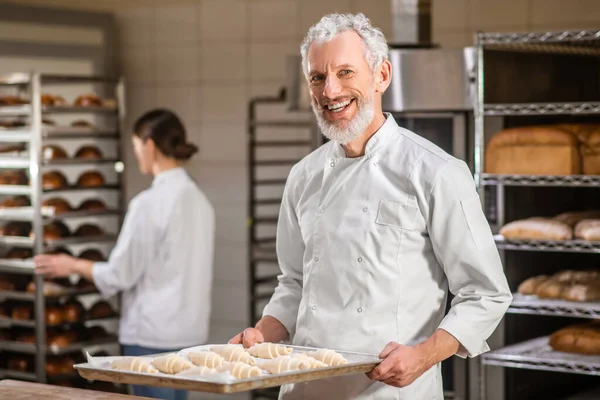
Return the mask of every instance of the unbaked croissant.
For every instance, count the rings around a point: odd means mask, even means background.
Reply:
[[[255,366],[252,366],[242,362],[230,362],[225,364],[217,369],[218,372],[229,372],[238,379],[244,379],[259,376],[261,375],[261,369]]]
[[[254,365],[256,364],[254,359],[249,353],[244,350],[244,348],[236,345],[224,345],[211,348],[210,350],[218,354],[223,357],[225,361],[232,362],[242,362],[250,365]]]
[[[286,372],[300,370],[305,370],[310,368],[309,363],[299,358],[294,358],[287,356],[282,356],[280,357],[274,358],[261,364],[261,368],[273,374],[283,373]]]
[[[349,363],[342,355],[338,353],[333,350],[325,349],[319,349],[319,350],[311,352],[306,353],[306,355],[315,358],[315,359],[324,363],[330,366],[334,366]]]
[[[179,376],[194,376],[210,374],[217,373],[217,369],[211,368],[204,366],[198,366],[193,368],[187,369],[177,374]]]
[[[160,371],[164,373],[171,374],[177,374],[185,370],[190,369],[196,367],[192,363],[186,360],[180,356],[176,354],[167,354],[167,355],[156,357],[151,363]]]
[[[248,353],[252,356],[261,358],[272,359],[281,356],[287,355],[292,353],[293,349],[285,346],[267,342],[256,344],[248,349]]]
[[[188,353],[188,358],[191,362],[197,366],[203,366],[211,368],[216,368],[222,366],[225,361],[223,357],[213,352],[207,351],[200,351],[196,352],[192,352]]]
[[[116,360],[112,362],[111,367],[114,369],[131,371],[135,372],[152,373],[156,373],[160,372],[147,360],[139,357],[124,357]]]
[[[302,353],[296,353],[291,355],[292,358],[297,358],[302,360],[308,364],[310,369],[312,369],[328,367],[328,365],[314,358]]]

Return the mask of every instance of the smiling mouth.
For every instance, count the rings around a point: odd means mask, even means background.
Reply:
[[[346,100],[346,101],[328,104],[323,107],[324,109],[334,113],[337,113],[342,111],[356,100],[353,97],[352,99]]]

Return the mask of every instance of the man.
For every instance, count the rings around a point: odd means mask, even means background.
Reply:
[[[512,299],[492,235],[483,213],[471,174],[464,162],[454,158],[423,138],[397,125],[393,117],[382,112],[382,95],[390,83],[392,74],[387,45],[381,32],[373,28],[364,15],[334,15],[326,16],[310,29],[302,45],[303,67],[311,92],[313,110],[323,134],[331,140],[298,163],[290,173],[284,193],[277,233],[277,252],[282,274],[275,292],[255,328],[248,328],[230,341],[250,346],[260,341],[277,342],[290,338],[297,345],[379,354],[383,361],[366,376],[356,375],[285,386],[280,393],[284,399],[443,399],[440,362],[454,354],[473,357],[489,350],[486,341],[498,324]],[[444,316],[448,288],[455,296],[449,313]]]

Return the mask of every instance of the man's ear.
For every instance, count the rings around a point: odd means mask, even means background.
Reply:
[[[378,67],[377,72],[375,76],[375,91],[381,93],[385,92],[385,91],[389,86],[391,82],[392,76],[392,66],[389,60],[384,60],[380,66]]]

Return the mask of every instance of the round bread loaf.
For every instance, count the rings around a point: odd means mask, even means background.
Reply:
[[[102,200],[98,199],[88,199],[81,203],[80,207],[79,205],[79,210],[84,211],[103,211],[107,210],[107,206],[106,205]]]
[[[72,211],[72,208],[68,201],[62,198],[58,197],[54,197],[46,199],[42,202],[42,206],[49,207],[54,207],[54,214],[56,215],[66,213]]]
[[[31,224],[26,222],[18,222],[10,222],[6,224],[0,228],[0,236],[13,236],[26,237],[31,229]]]
[[[57,171],[47,171],[42,176],[42,188],[45,190],[50,190],[63,189],[69,187],[68,182],[65,176],[61,172]]]
[[[29,181],[27,174],[23,171],[19,170],[5,170],[0,173],[0,185],[27,185]]]
[[[105,261],[105,257],[104,257],[103,253],[96,249],[86,249],[79,255],[79,259],[80,258],[95,262],[101,262]]]
[[[98,147],[90,145],[84,145],[78,149],[75,155],[76,158],[85,159],[102,159],[103,155],[101,151]]]
[[[80,226],[79,226],[76,231],[75,230],[74,236],[83,237],[92,237],[103,236],[104,234],[104,230],[98,226],[93,224],[84,224]]]
[[[90,317],[95,319],[102,318],[109,318],[114,316],[115,314],[110,304],[103,300],[97,302],[91,307],[89,311]]]
[[[80,187],[101,187],[105,185],[105,180],[102,174],[96,171],[89,171],[82,173],[79,177],[76,184]]]
[[[100,98],[94,94],[88,93],[87,94],[83,94],[79,96],[75,99],[74,105],[76,106],[83,107],[97,107],[102,105],[102,102]]]
[[[45,312],[46,320],[46,324],[50,326],[55,325],[59,325],[63,323],[64,321],[63,310],[56,306],[47,306]]]
[[[13,247],[8,251],[4,257],[4,258],[11,259],[27,259],[33,257],[33,253],[31,249],[27,248]]]
[[[65,224],[60,221],[52,221],[44,226],[43,231],[43,236],[45,241],[58,240],[70,236],[70,230]],[[34,233],[32,230],[30,233],[30,238],[34,238]]]
[[[9,197],[4,199],[0,204],[0,208],[26,207],[31,205],[29,198],[25,196],[16,196],[14,197]]]
[[[12,318],[16,320],[29,320],[33,318],[33,310],[31,306],[29,305],[15,305],[12,309],[11,314]]]
[[[63,311],[63,317],[65,322],[72,323],[77,323],[82,321],[84,317],[85,312],[85,308],[83,307],[82,303],[76,300],[71,300],[64,304]]]
[[[600,321],[594,321],[590,323],[574,325],[558,330],[550,336],[549,344],[554,350],[571,353],[595,355],[600,353]]]
[[[49,160],[64,159],[68,158],[66,151],[61,147],[57,145],[45,145],[42,149],[42,159],[45,160]]]

